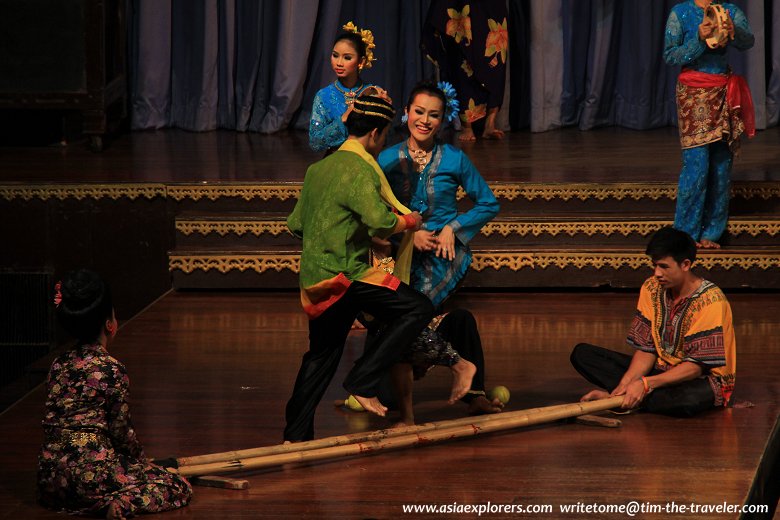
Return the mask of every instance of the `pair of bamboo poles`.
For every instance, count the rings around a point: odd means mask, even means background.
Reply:
[[[574,403],[435,422],[412,426],[329,437],[310,441],[187,457],[177,459],[180,474],[188,477],[223,474],[271,467],[292,463],[319,461],[427,444],[551,422],[619,407],[624,399],[621,395],[596,401]]]

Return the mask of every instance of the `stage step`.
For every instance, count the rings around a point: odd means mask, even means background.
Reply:
[[[501,215],[542,215],[568,213],[593,213],[621,215],[645,215],[650,214],[673,215],[677,184],[660,182],[610,183],[529,183],[489,182],[501,205]],[[182,183],[165,185],[166,197],[173,202],[175,214],[190,212],[213,213],[244,211],[258,211],[290,213],[303,185],[299,182],[282,183]],[[730,215],[780,214],[780,182],[768,181],[742,181],[733,183]],[[464,209],[469,206],[461,191]]]
[[[649,260],[640,249],[631,247],[613,248],[574,247],[566,248],[533,247],[519,248],[475,248],[472,267],[464,282],[464,287],[501,288],[557,287],[639,287],[644,279],[652,274]],[[299,249],[270,248],[265,250],[247,249],[222,250],[212,249],[173,251],[169,253],[169,265],[175,289],[218,288],[230,289],[241,288],[264,289],[298,288]],[[724,288],[780,289],[780,247],[729,247],[719,250],[705,250],[700,253],[696,269],[699,274],[714,281]]]
[[[643,250],[651,232],[671,222],[674,211],[676,185],[672,183],[524,183],[490,182],[501,205],[501,213],[473,239],[474,264],[463,286],[490,288],[573,287],[638,287],[651,272]],[[247,183],[168,184],[165,189],[175,221],[174,250],[168,255],[174,288],[296,288],[301,242],[286,229],[286,218],[300,194],[301,182],[275,183]],[[733,183],[729,226],[721,251],[703,252],[699,270],[724,287],[780,288],[780,182],[750,181]],[[469,201],[461,192],[462,210],[468,209]]]
[[[541,217],[500,216],[486,225],[472,241],[472,247],[494,245],[503,246],[515,244],[519,246],[609,246],[617,247],[633,245],[640,248],[644,246],[652,233],[661,227],[672,225],[672,220],[659,216],[624,218],[588,214],[578,215],[573,214]],[[244,248],[283,247],[300,248],[300,240],[289,232],[286,225],[286,214],[276,213],[253,213],[236,212],[217,215],[187,213],[176,217],[176,249],[211,247],[221,247],[228,249],[238,246]],[[734,217],[729,222],[727,233],[721,242],[725,246],[760,246],[777,244],[780,231],[780,218],[773,216],[763,216],[758,218]]]
[[[217,214],[199,214],[187,213],[176,216],[175,221],[177,249],[187,248],[220,247],[229,249],[235,246],[261,248],[266,246],[300,248],[301,240],[290,233],[286,223],[287,213],[260,213],[232,212]]]

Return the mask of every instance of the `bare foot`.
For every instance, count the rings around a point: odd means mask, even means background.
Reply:
[[[401,418],[402,419],[392,425],[391,428],[404,428],[409,426],[413,426],[415,423],[413,418],[410,419],[412,420]]]
[[[476,141],[476,137],[474,133],[472,128],[468,127],[464,127],[461,132],[458,138],[461,141]]]
[[[125,516],[122,513],[119,501],[114,501],[109,504],[106,515],[106,520],[125,520]]]
[[[483,133],[483,138],[493,140],[499,140],[503,139],[505,135],[503,131],[495,128],[490,129],[486,128]]]
[[[458,362],[451,367],[453,378],[451,393],[448,403],[453,404],[464,396],[470,390],[473,378],[476,372],[476,366],[468,360],[461,358]]]
[[[721,247],[719,244],[713,241],[706,239],[701,239],[699,243],[698,241],[696,244],[698,248],[707,249],[720,249]]]
[[[415,424],[415,420],[413,412],[413,409],[408,409],[400,408],[400,419],[390,427],[397,428],[402,427],[411,426]]]
[[[608,398],[610,397],[610,393],[603,390],[595,389],[581,397],[580,401],[584,402],[585,401],[591,401]]]
[[[360,396],[353,394],[354,398],[362,405],[365,410],[380,416],[384,417],[386,415],[387,409],[378,399],[377,397],[373,397],[369,398]]]
[[[501,412],[505,406],[497,397],[491,402],[484,396],[480,395],[471,401],[468,406],[468,415],[477,415],[497,413]]]

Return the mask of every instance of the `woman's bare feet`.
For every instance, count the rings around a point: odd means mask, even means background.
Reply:
[[[119,501],[114,501],[109,504],[106,515],[106,520],[125,520],[126,517],[122,514],[121,506]]]
[[[499,107],[493,107],[488,110],[485,126],[482,136],[483,138],[493,140],[499,140],[504,138],[504,132],[496,128],[497,119],[497,115],[499,111]]]
[[[467,142],[470,141],[476,141],[476,137],[471,127],[464,127],[458,137],[459,141]]]
[[[483,134],[483,138],[488,139],[495,140],[499,140],[503,139],[505,135],[503,131],[495,128],[485,128]]]
[[[496,397],[492,402],[484,396],[480,395],[471,401],[468,406],[468,415],[477,415],[497,413],[501,412],[505,405]]]
[[[386,415],[387,409],[378,399],[377,397],[373,397],[369,398],[360,396],[353,394],[354,398],[362,405],[365,410],[380,416],[384,417]]]
[[[460,399],[465,396],[471,387],[473,378],[476,373],[476,366],[468,360],[462,358],[451,367],[453,378],[451,393],[448,403],[453,404]]]
[[[719,243],[706,239],[702,239],[696,244],[698,248],[707,249],[720,249],[721,247]]]

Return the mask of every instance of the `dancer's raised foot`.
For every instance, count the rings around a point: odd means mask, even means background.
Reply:
[[[453,378],[451,393],[448,403],[453,404],[460,399],[465,396],[470,389],[472,384],[473,378],[476,373],[476,366],[468,360],[462,358],[451,367]]]

